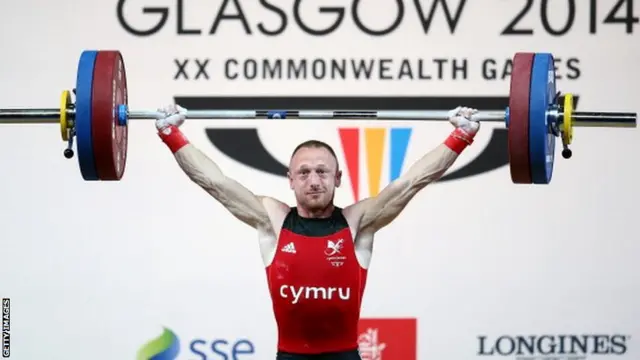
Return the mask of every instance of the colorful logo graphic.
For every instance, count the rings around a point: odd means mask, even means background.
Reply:
[[[180,350],[179,339],[173,331],[165,327],[163,332],[161,335],[145,344],[138,352],[136,360],[175,360],[177,357]]]
[[[392,360],[396,359],[409,360],[417,360],[417,319],[413,318],[400,318],[378,319],[372,318],[370,319],[361,319],[359,323],[359,351],[363,360]]]
[[[402,172],[407,151],[412,132],[412,128],[339,128],[339,134],[346,163],[346,169],[350,179],[354,200],[358,201],[365,197],[361,192],[360,186],[361,182],[360,165],[363,157],[365,158],[367,171],[366,176],[368,187],[369,197],[376,196],[382,188],[383,172],[384,165],[387,164],[388,170],[387,184],[398,178]],[[361,136],[362,132],[364,136],[364,156],[361,156]]]

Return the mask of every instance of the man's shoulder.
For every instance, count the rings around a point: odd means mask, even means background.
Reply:
[[[258,196],[258,198],[262,204],[266,207],[275,209],[277,210],[289,212],[291,208],[291,206],[279,200],[269,196]]]
[[[352,216],[358,217],[362,215],[370,205],[372,201],[372,198],[366,198],[361,200],[347,206],[342,209],[343,214],[346,216],[354,217]]]
[[[281,201],[272,197],[266,196],[258,196],[259,201],[261,202],[269,218],[273,231],[277,234],[280,232],[281,226],[283,222],[287,216],[291,211],[292,207]]]
[[[361,226],[360,226],[363,216],[369,207],[371,206],[372,198],[366,198],[345,207],[342,211],[343,216],[344,216],[351,228],[359,232]]]

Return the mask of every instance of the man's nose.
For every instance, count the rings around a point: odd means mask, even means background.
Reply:
[[[318,174],[312,172],[309,177],[309,180],[310,184],[315,185],[319,185],[320,183],[320,178]]]
[[[308,184],[311,189],[315,191],[320,189],[321,185],[321,183],[320,178],[316,175],[311,175],[308,180]]]

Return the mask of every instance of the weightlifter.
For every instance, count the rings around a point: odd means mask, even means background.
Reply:
[[[193,182],[201,187],[218,201],[235,217],[257,230],[259,245],[264,263],[278,329],[277,360],[361,360],[358,349],[358,323],[375,233],[392,222],[419,191],[442,176],[467,146],[471,144],[481,125],[471,117],[477,110],[461,106],[449,112],[449,121],[455,128],[444,141],[412,165],[407,172],[384,188],[379,194],[343,208],[337,207],[333,201],[336,188],[341,185],[342,175],[334,149],[326,143],[316,140],[305,141],[294,149],[289,163],[288,180],[297,200],[295,206],[290,206],[272,197],[256,195],[222,171],[212,160],[188,141],[179,128],[187,118],[187,110],[177,105],[169,105],[159,110],[162,115],[155,122],[160,137],[174,155],[179,166]]]

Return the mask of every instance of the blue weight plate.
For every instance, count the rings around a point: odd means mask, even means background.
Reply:
[[[79,59],[76,83],[76,103],[75,124],[76,136],[78,159],[81,173],[84,180],[91,181],[99,180],[95,164],[93,148],[92,131],[91,122],[92,124],[92,95],[94,67],[97,54],[97,51],[83,51]]]
[[[550,129],[550,119],[546,113],[554,101],[556,93],[556,78],[554,60],[552,55],[547,53],[537,53],[534,58],[533,66],[531,76],[529,112],[529,145],[530,165],[532,181],[535,184],[546,184],[550,183],[552,176],[554,162],[555,148],[555,137]]]

